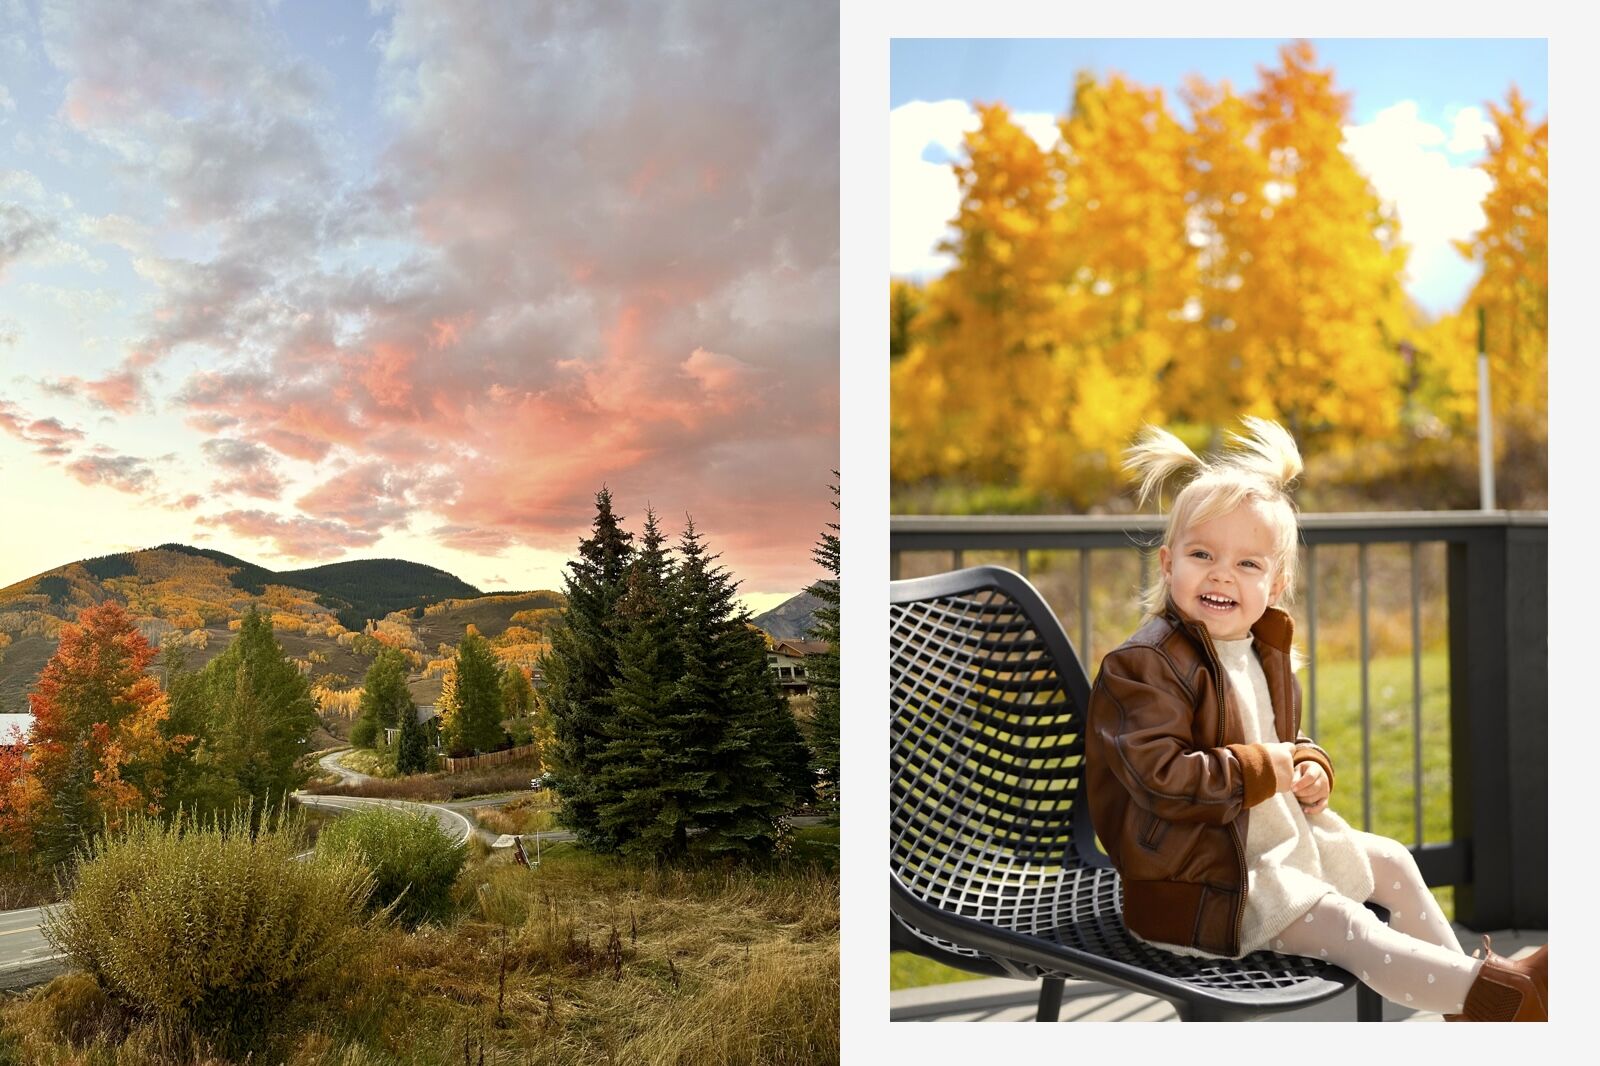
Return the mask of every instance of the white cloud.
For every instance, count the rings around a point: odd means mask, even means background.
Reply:
[[[1393,205],[1400,219],[1402,239],[1412,248],[1408,266],[1409,290],[1428,310],[1437,312],[1455,304],[1471,281],[1475,269],[1454,250],[1451,241],[1466,238],[1485,223],[1481,205],[1490,185],[1487,175],[1476,166],[1450,158],[1455,145],[1470,143],[1470,131],[1478,128],[1471,117],[1458,112],[1454,130],[1448,137],[1444,129],[1419,117],[1415,102],[1403,101],[1379,112],[1371,123],[1345,127],[1345,151],[1372,183],[1380,198]]]
[[[1453,153],[1476,153],[1485,151],[1489,137],[1494,133],[1494,128],[1481,109],[1475,106],[1461,108],[1456,112],[1452,121],[1452,128],[1447,150]]]
[[[15,112],[16,108],[15,101],[8,89],[4,84],[0,84],[0,113]]]

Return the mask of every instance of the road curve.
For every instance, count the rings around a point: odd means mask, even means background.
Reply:
[[[356,783],[370,781],[372,777],[344,767],[338,760],[339,756],[352,749],[344,747],[331,750],[318,759],[318,763],[323,769],[336,775],[342,783]]]
[[[463,842],[474,832],[475,826],[465,815],[438,805],[401,800],[366,797],[319,795],[297,792],[292,797],[304,806],[337,811],[350,811],[372,806],[382,806],[405,811],[426,814],[434,819],[446,833],[456,840]]]

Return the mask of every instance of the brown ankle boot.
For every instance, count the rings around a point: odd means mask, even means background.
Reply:
[[[1447,1021],[1547,1021],[1548,945],[1543,945],[1530,956],[1513,960],[1494,954],[1486,936],[1483,947],[1484,963],[1470,989],[1461,1014],[1444,1016]]]

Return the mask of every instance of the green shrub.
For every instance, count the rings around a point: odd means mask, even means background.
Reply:
[[[370,717],[363,715],[354,722],[350,735],[350,741],[353,746],[360,748],[372,748],[376,742],[378,728],[376,721]]]
[[[358,857],[373,874],[375,885],[370,903],[381,908],[395,903],[394,916],[408,926],[445,917],[450,907],[450,889],[465,864],[466,854],[463,845],[451,839],[432,818],[388,807],[372,806],[335,820],[321,829],[317,842],[317,852]]]
[[[297,819],[251,817],[249,811],[237,811],[227,818],[196,825],[185,818],[165,825],[153,818],[132,817],[122,830],[99,837],[82,856],[65,906],[44,920],[46,936],[129,1014],[209,1037],[228,1050],[255,1047],[276,1021],[323,997],[369,937],[363,906],[372,889],[372,877],[359,863],[332,855],[297,861],[305,837]]]

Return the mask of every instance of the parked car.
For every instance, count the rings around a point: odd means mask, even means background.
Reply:
[[[552,775],[550,772],[546,772],[530,780],[530,789],[537,791],[547,787],[550,782]]]

